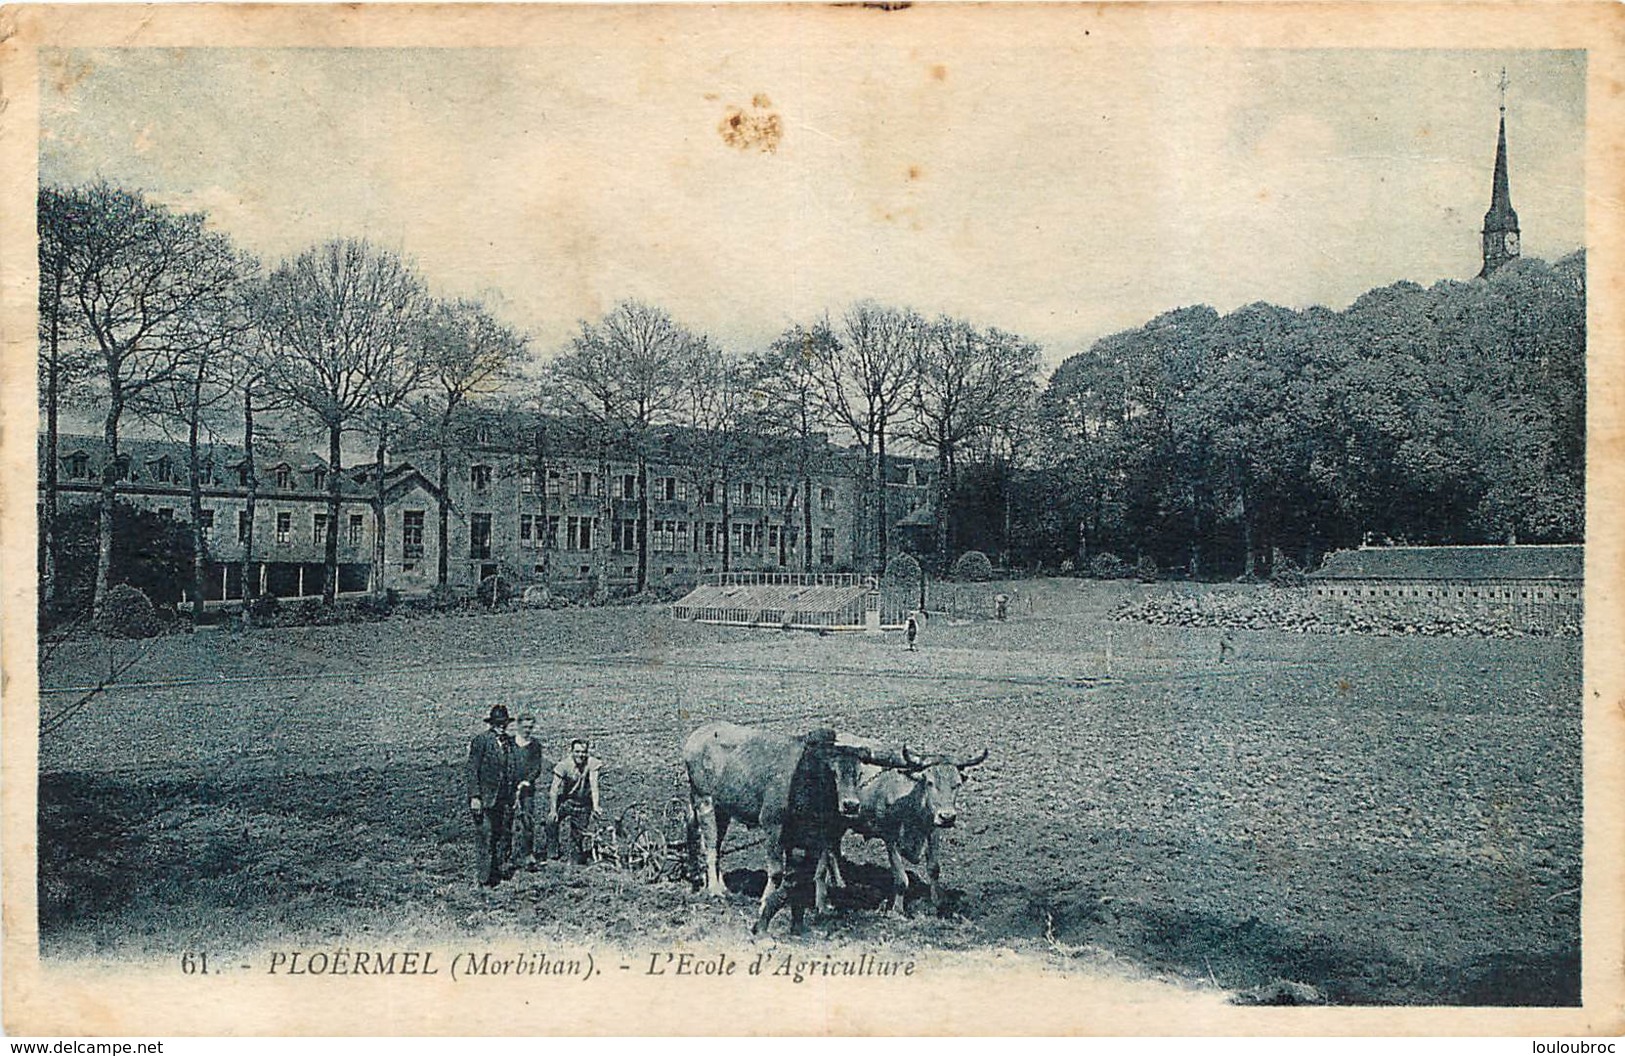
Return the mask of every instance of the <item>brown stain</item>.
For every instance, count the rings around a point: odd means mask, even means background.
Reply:
[[[936,81],[941,82],[946,80],[948,72],[946,65],[942,64],[935,64],[930,67],[930,76]]]
[[[924,173],[922,167],[918,165],[910,165],[907,169],[907,179],[911,182],[921,179]]]
[[[51,79],[52,88],[59,94],[66,95],[76,88],[91,75],[95,67],[91,61],[82,58],[64,57],[55,64]]]
[[[749,109],[730,105],[718,126],[719,134],[727,145],[743,152],[775,153],[783,137],[783,123],[780,115],[770,109],[771,101],[765,93],[756,93]]]

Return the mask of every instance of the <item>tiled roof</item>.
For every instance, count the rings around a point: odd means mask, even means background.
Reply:
[[[120,452],[130,463],[131,477],[125,484],[139,487],[184,488],[187,480],[188,448],[186,442],[136,437],[120,438]],[[239,483],[236,470],[245,462],[243,450],[239,446],[221,443],[205,443],[198,448],[203,486],[213,491],[246,491]],[[327,460],[292,443],[256,443],[255,455],[261,494],[270,494],[277,491],[265,477],[272,470],[283,465],[301,472],[325,469]],[[91,482],[99,482],[107,450],[102,437],[76,434],[58,435],[58,459],[65,460],[79,452],[87,456]],[[157,480],[152,468],[165,459],[170,462],[174,479],[166,482]],[[341,485],[346,495],[359,494],[348,468]],[[41,435],[38,439],[39,460],[43,463],[46,439]],[[296,491],[311,492],[310,484],[302,481]],[[87,482],[61,479],[62,484]]]
[[[1558,545],[1421,546],[1372,547],[1334,552],[1326,557],[1321,568],[1312,574],[1313,578],[1329,580],[1540,580],[1581,582],[1583,575],[1583,544],[1562,544]]]

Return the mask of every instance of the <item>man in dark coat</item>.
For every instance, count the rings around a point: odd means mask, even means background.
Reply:
[[[495,886],[512,874],[510,863],[514,812],[519,765],[513,742],[507,732],[511,719],[505,706],[499,704],[492,707],[486,721],[489,728],[472,738],[465,773],[470,812],[475,823],[477,846],[477,878],[482,886]]]

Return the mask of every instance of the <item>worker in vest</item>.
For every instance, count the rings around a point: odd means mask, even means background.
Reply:
[[[589,754],[590,744],[584,739],[576,739],[571,743],[569,756],[554,766],[549,794],[547,822],[549,851],[575,864],[586,864],[586,848],[583,834],[590,825],[602,818],[599,773],[601,762]]]

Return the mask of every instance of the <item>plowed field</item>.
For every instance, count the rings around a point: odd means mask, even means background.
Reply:
[[[844,637],[678,625],[660,608],[520,612],[342,627],[206,633],[158,639],[127,674],[41,741],[40,875],[42,945],[49,956],[147,953],[302,936],[339,937],[406,928],[444,937],[492,927],[634,943],[700,938],[744,941],[753,907],[746,892],[722,901],[599,868],[550,867],[485,893],[475,887],[460,761],[489,704],[535,712],[550,756],[584,733],[605,762],[608,813],[635,803],[657,814],[678,788],[678,747],[687,728],[714,716],[799,733],[815,724],[940,749],[992,749],[959,796],[960,826],[946,833],[948,906],[905,920],[878,915],[862,866],[838,913],[813,920],[810,941],[1024,949],[1068,961],[1084,956],[1240,991],[1279,979],[1311,984],[1334,1003],[1560,1004],[1579,1001],[1580,647],[1578,641],[1297,636],[1268,631],[1231,631],[1235,651],[1220,662],[1217,631],[1112,624],[1104,617],[1129,588],[1060,581],[1026,586],[1009,624],[928,622],[912,655],[897,635]],[[106,672],[109,652],[138,648],[87,640],[58,649],[43,671],[47,718]],[[723,866],[742,893],[761,883],[754,833],[734,829]],[[884,852],[849,836],[848,857],[878,864]]]

